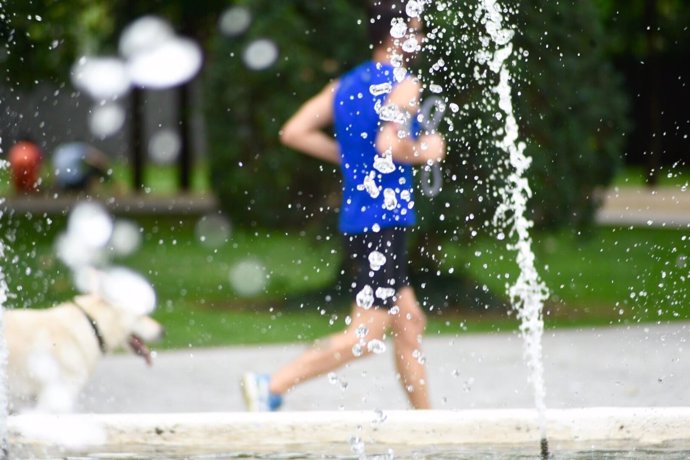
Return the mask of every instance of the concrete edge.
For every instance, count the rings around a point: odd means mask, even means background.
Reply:
[[[148,449],[193,449],[197,454],[206,451],[284,451],[292,446],[319,445],[340,445],[355,437],[370,445],[419,447],[446,446],[466,447],[472,445],[509,445],[539,442],[541,437],[536,411],[528,409],[441,411],[370,411],[251,413],[90,414],[51,415],[29,414],[10,416],[8,420],[8,442],[16,448],[53,448],[66,452],[92,446],[106,452],[135,451],[138,445]],[[672,442],[690,442],[690,407],[646,408],[616,408],[599,407],[576,409],[550,409],[546,413],[548,439],[550,444],[565,443],[623,442],[628,446],[649,446]]]

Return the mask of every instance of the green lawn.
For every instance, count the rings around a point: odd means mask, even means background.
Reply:
[[[337,274],[339,244],[336,239],[326,239],[305,233],[257,232],[233,231],[227,243],[213,250],[200,243],[195,233],[196,217],[151,217],[135,219],[144,236],[141,250],[126,259],[113,261],[134,268],[148,277],[155,286],[159,302],[155,315],[169,330],[163,347],[207,346],[308,340],[342,328],[347,311],[346,301],[310,296],[300,308],[304,295],[329,285]],[[565,231],[555,234],[535,234],[534,243],[538,270],[552,293],[545,310],[547,327],[601,325],[685,319],[690,317],[688,231],[641,228],[594,228],[587,236]],[[0,219],[7,251],[3,268],[12,293],[7,305],[18,307],[46,306],[68,299],[75,293],[70,273],[54,256],[53,243],[65,227],[64,216],[17,216],[9,214]],[[503,298],[508,283],[516,279],[515,255],[489,236],[481,236],[470,243],[442,247],[444,271],[474,279],[496,295]],[[500,309],[484,310],[483,305],[463,305],[458,308],[434,309],[430,316],[429,333],[437,334],[516,329],[515,317]],[[262,267],[263,288],[257,295],[242,295],[230,282],[230,272],[242,261]],[[176,175],[175,167],[148,166],[145,175],[148,193],[166,195],[175,191]],[[127,193],[131,179],[125,165],[114,164],[113,180],[103,186],[107,192]],[[205,167],[200,163],[192,176],[192,191],[208,191]],[[621,185],[637,185],[643,172],[629,168],[615,182]],[[681,171],[662,180],[674,184],[687,183],[688,173]],[[0,170],[0,184],[7,184],[7,171]]]
[[[161,165],[150,163],[144,166],[143,179],[146,193],[157,195],[168,195],[175,194],[178,189],[178,171],[176,165]],[[111,166],[110,176],[108,180],[99,185],[99,192],[105,195],[119,195],[129,193],[133,190],[132,172],[128,165],[121,161],[114,161]],[[208,192],[210,188],[206,162],[197,162],[190,177],[190,191],[198,193]],[[44,162],[41,169],[42,189],[45,193],[51,193],[55,187],[50,164]],[[9,168],[0,167],[0,196],[10,196],[14,193],[11,187]]]
[[[662,167],[658,176],[658,186],[681,186],[690,184],[690,170],[687,166],[683,167]],[[621,187],[628,187],[632,186],[641,187],[646,185],[648,181],[644,169],[638,166],[629,166],[620,171],[613,181],[613,185]]]
[[[326,239],[305,233],[274,233],[233,231],[228,242],[214,250],[200,243],[195,234],[196,218],[148,217],[135,220],[144,235],[142,247],[133,256],[114,262],[134,268],[148,277],[156,288],[159,302],[155,316],[166,326],[168,333],[162,348],[308,340],[342,328],[348,310],[336,302],[310,300],[300,309],[300,300],[305,293],[329,285],[336,275],[339,244],[335,239]],[[586,238],[568,233],[537,235],[534,244],[538,267],[552,294],[546,309],[547,327],[600,325],[686,319],[690,314],[688,279],[690,267],[685,260],[689,252],[688,231],[653,229],[596,228]],[[8,304],[15,307],[46,306],[69,298],[75,293],[70,275],[53,254],[53,242],[65,225],[64,217],[30,216],[4,216],[2,220],[7,251],[3,268],[12,293]],[[516,271],[512,253],[488,237],[481,237],[470,244],[444,247],[444,270],[473,277],[501,297],[505,291],[505,284],[515,279]],[[478,331],[515,330],[515,319],[504,311],[485,310],[475,304],[430,315],[429,334],[453,334]],[[264,287],[257,295],[243,296],[230,282],[230,273],[237,263],[247,259],[263,266]]]
[[[566,232],[555,234],[538,234],[534,236],[533,248],[537,258],[537,269],[551,292],[546,311],[549,319],[555,324],[572,324],[591,323],[606,324],[683,319],[690,317],[690,304],[688,306],[690,265],[686,260],[690,253],[690,233],[686,231],[661,229],[604,227],[595,229],[585,237]],[[484,238],[466,247],[447,247],[446,266],[466,270],[495,292],[505,291],[506,283],[515,282],[517,272],[514,254],[496,241]]]

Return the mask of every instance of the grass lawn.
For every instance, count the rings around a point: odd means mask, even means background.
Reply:
[[[686,166],[670,167],[666,166],[661,168],[658,177],[658,186],[681,186],[685,185],[687,187],[690,182],[690,169]],[[641,187],[646,185],[648,181],[644,169],[640,166],[629,166],[622,170],[613,180],[613,185],[620,187],[632,186]]]
[[[143,237],[142,246],[134,255],[113,262],[132,267],[148,277],[156,289],[159,302],[155,316],[166,326],[168,334],[161,348],[170,348],[280,342],[312,339],[342,328],[348,310],[344,306],[325,300],[300,308],[298,301],[304,293],[329,285],[335,276],[338,264],[339,241],[302,233],[250,233],[234,230],[225,244],[214,249],[201,244],[195,233],[196,219],[165,216],[135,219]],[[552,294],[546,309],[547,327],[601,325],[686,319],[690,316],[688,255],[690,234],[686,231],[654,229],[597,228],[585,237],[565,232],[535,236],[534,248],[537,255],[537,265]],[[75,293],[70,273],[55,257],[52,247],[56,237],[65,227],[65,218],[52,216],[4,216],[2,222],[6,253],[4,271],[12,293],[7,305],[15,307],[46,306],[70,298]],[[515,279],[516,271],[512,253],[487,236],[466,245],[444,247],[444,270],[468,274],[499,295],[503,295],[506,283]],[[429,334],[455,334],[479,331],[516,330],[514,315],[473,305],[430,315]],[[242,262],[259,273],[232,287],[231,274]],[[243,294],[244,289],[259,277],[264,284],[255,295]]]
[[[212,249],[201,244],[195,232],[197,218],[151,217],[135,220],[143,236],[142,246],[133,256],[112,262],[129,266],[147,276],[156,288],[159,302],[155,315],[169,330],[162,348],[309,340],[342,328],[347,312],[347,303],[312,298],[300,308],[302,295],[329,285],[336,275],[340,242],[303,233],[251,233],[234,230],[226,244]],[[689,319],[690,232],[680,230],[602,227],[580,236],[566,230],[556,234],[535,234],[534,243],[538,270],[552,293],[545,310],[547,327],[602,325]],[[64,216],[4,216],[0,220],[6,251],[3,267],[11,292],[8,304],[13,307],[47,306],[70,298],[75,292],[70,272],[56,259],[52,245],[65,226]],[[504,296],[507,284],[516,280],[515,255],[490,237],[480,237],[470,243],[443,247],[442,270],[473,278],[497,296]],[[464,305],[459,308],[433,311],[428,325],[430,334],[454,334],[479,331],[516,330],[515,317],[500,309],[484,310],[483,305]],[[148,194],[171,194],[176,188],[176,169],[172,166],[148,166],[145,173]],[[104,187],[126,194],[131,180],[125,165],[113,164],[113,180]],[[630,168],[615,180],[619,186],[644,184],[642,171]],[[203,192],[209,190],[203,163],[192,174],[192,192]],[[238,266],[257,273],[234,288],[229,277]],[[677,170],[672,175],[662,175],[662,184],[674,185],[686,183],[690,174]],[[259,278],[264,282],[256,295],[241,294],[244,287]],[[0,186],[7,186],[7,171],[0,168]]]
[[[176,165],[162,165],[149,163],[144,166],[143,177],[146,192],[155,195],[166,195],[175,194],[178,189],[178,171]],[[111,165],[110,178],[99,187],[101,192],[106,195],[111,194],[116,196],[132,192],[132,170],[124,161],[114,161]],[[210,191],[206,162],[197,162],[190,177],[190,192],[203,193]],[[44,161],[41,168],[42,188],[46,193],[50,193],[54,187],[54,181],[51,166],[48,162]],[[12,196],[13,192],[10,180],[10,170],[6,167],[0,167],[0,196]]]

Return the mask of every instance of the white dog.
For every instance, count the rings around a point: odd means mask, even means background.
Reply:
[[[151,365],[151,355],[145,343],[161,339],[163,332],[163,327],[149,316],[155,306],[155,295],[150,285],[137,274],[122,268],[99,274],[97,286],[91,293],[78,296],[71,301],[48,309],[7,309],[4,316],[4,329],[8,352],[8,365],[7,370],[10,411],[31,408],[44,412],[71,412],[81,390],[87,382],[101,358],[106,354],[127,345]]]

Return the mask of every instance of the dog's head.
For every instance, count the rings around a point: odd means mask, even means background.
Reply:
[[[162,339],[164,328],[150,316],[156,305],[155,293],[149,282],[143,277],[130,269],[119,267],[113,267],[103,271],[91,270],[83,275],[88,278],[81,281],[81,287],[87,294],[77,298],[76,302],[93,320],[102,337],[106,350],[108,351],[127,346],[136,354],[143,357],[150,366],[152,362],[151,353],[146,344]]]

